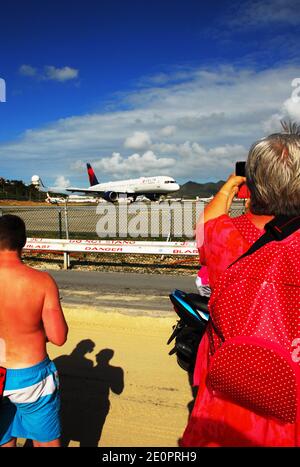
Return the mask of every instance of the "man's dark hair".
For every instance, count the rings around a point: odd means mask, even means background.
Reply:
[[[24,221],[20,217],[13,215],[7,215],[0,217],[0,250],[21,251],[26,243],[26,229]]]

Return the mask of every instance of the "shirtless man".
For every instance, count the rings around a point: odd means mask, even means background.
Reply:
[[[21,260],[21,252],[26,242],[25,224],[18,216],[6,215],[0,218],[0,366],[5,367],[7,371],[3,398],[0,410],[0,446],[5,447],[16,447],[16,438],[20,437],[33,440],[34,446],[55,447],[60,447],[60,431],[59,408],[58,377],[56,368],[47,355],[46,345],[47,341],[59,346],[63,345],[66,341],[68,329],[60,304],[58,290],[56,283],[47,273],[37,271],[23,264]]]

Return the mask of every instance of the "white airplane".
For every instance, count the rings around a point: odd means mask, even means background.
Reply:
[[[122,194],[133,200],[134,202],[138,196],[143,195],[152,201],[159,201],[161,196],[178,191],[180,187],[173,178],[166,176],[140,177],[140,178],[103,183],[99,183],[93,169],[88,162],[87,169],[90,183],[90,187],[86,189],[71,187],[67,187],[65,191],[76,192],[80,192],[88,194],[94,194],[100,196],[105,200],[113,203],[118,201]]]
[[[214,196],[212,194],[210,197],[206,197],[202,198],[203,197],[196,196],[196,201],[201,201],[208,202],[212,200]]]
[[[66,195],[65,190],[63,189],[59,190],[54,188],[52,189],[44,185],[42,179],[37,175],[33,175],[31,179],[31,184],[35,186],[37,190],[47,193],[47,198],[46,196],[45,202],[52,204],[64,203],[67,201],[73,203],[80,203],[87,202],[91,203],[100,202],[97,196],[72,195]],[[50,193],[63,193],[67,196],[65,198],[61,196],[51,196]]]
[[[65,198],[61,197],[54,197],[50,196],[49,192],[47,192],[47,196],[45,200],[47,203],[54,204],[63,203],[65,202]]]

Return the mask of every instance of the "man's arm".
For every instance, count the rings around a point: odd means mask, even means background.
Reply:
[[[55,281],[49,274],[45,273],[45,296],[43,308],[42,313],[42,319],[46,335],[48,341],[58,346],[62,346],[66,342],[68,331],[68,327],[60,304],[58,288]]]

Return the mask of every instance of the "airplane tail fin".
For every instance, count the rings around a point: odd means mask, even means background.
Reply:
[[[99,182],[96,176],[92,167],[88,162],[87,165],[87,170],[89,178],[90,184],[90,186],[93,186],[99,184]]]

